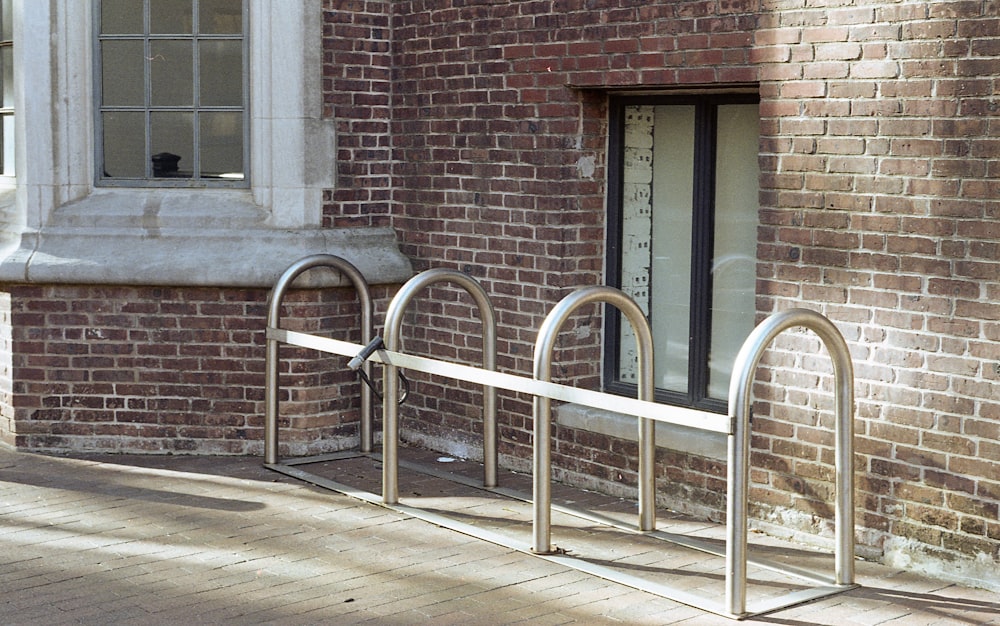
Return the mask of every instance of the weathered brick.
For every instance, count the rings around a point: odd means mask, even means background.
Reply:
[[[537,326],[556,300],[576,286],[613,281],[604,272],[607,178],[617,165],[607,161],[607,90],[759,84],[761,140],[756,317],[799,305],[821,310],[841,328],[854,355],[865,488],[879,497],[861,501],[863,524],[968,555],[967,538],[998,540],[993,505],[999,496],[987,455],[996,453],[998,316],[999,226],[995,59],[999,50],[994,3],[704,2],[452,2],[324,1],[323,112],[337,121],[336,187],[325,192],[322,226],[392,226],[417,269],[444,266],[465,270],[483,282],[502,322],[499,362],[513,371],[528,372]],[[98,419],[115,413],[129,436],[168,437],[182,427],[229,452],[252,449],[244,424],[259,423],[262,294],[236,290],[18,287],[7,311],[0,299],[0,330],[16,318],[23,333],[0,342],[17,350],[7,363],[0,355],[0,407],[19,402],[19,410],[0,409],[0,426],[22,420],[37,445],[60,446],[86,440],[108,448],[115,423]],[[755,493],[767,507],[809,507],[803,493],[829,474],[829,448],[818,443],[829,426],[827,381],[783,370],[819,368],[816,343],[797,339],[763,365],[755,413]],[[420,301],[414,313],[413,350],[476,362],[478,347],[475,314],[443,291]],[[330,408],[347,422],[356,384],[333,374],[337,367],[294,352],[282,373],[306,385],[289,407],[304,439],[321,430],[316,414]],[[476,427],[477,396],[458,385],[422,381],[405,427],[461,440]],[[610,454],[621,443],[559,430],[560,462],[576,470],[634,480],[634,450]],[[588,336],[560,353],[560,376],[596,386],[601,371],[600,312],[573,329]],[[530,453],[530,407],[524,398],[503,398],[501,429],[505,454],[525,459]],[[705,491],[718,468],[675,454],[662,472],[687,484],[661,486],[674,496]],[[311,293],[288,309],[303,329],[336,328],[319,309],[342,300],[321,301]],[[984,502],[947,518],[943,497],[956,491]],[[151,420],[158,401],[170,400],[170,425]],[[204,422],[194,414],[206,400],[218,409]],[[593,162],[592,175],[581,177],[580,158]],[[72,411],[86,409],[89,422],[76,424]],[[161,451],[184,447],[160,439]]]

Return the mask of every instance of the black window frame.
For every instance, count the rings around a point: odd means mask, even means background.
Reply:
[[[622,265],[625,112],[627,107],[641,105],[693,105],[695,109],[695,127],[691,280],[687,392],[655,388],[655,400],[659,402],[722,414],[728,411],[728,401],[708,397],[711,327],[712,269],[715,227],[715,195],[718,106],[729,104],[759,104],[758,93],[736,93],[671,94],[611,96],[609,100],[608,220],[606,247],[606,265],[609,284],[621,289]],[[637,385],[619,380],[621,315],[614,307],[606,306],[602,372],[606,391],[635,397]]]

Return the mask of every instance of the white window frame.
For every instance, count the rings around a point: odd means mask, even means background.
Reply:
[[[323,191],[335,188],[335,120],[322,117],[322,0],[249,0],[250,38],[250,188],[242,189],[107,188],[95,186],[93,0],[15,0],[15,84],[17,119],[15,134],[18,173],[15,205],[0,217],[0,282],[58,282],[107,284],[269,286],[283,267],[309,253],[328,252],[353,260],[372,282],[393,282],[410,274],[409,263],[399,252],[390,229],[369,229],[359,234],[321,228]]]

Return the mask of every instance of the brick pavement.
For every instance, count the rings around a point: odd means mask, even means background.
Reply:
[[[257,458],[123,457],[62,458],[22,453],[0,447],[0,618],[4,624],[155,624],[185,621],[194,624],[236,623],[313,624],[507,624],[726,624],[729,620],[418,520],[403,514],[326,491],[264,469]],[[907,625],[1000,624],[1000,598],[989,592],[959,587],[859,561],[857,577],[863,588],[745,622],[749,624]],[[505,518],[520,516],[509,504],[466,500],[422,492],[423,506],[453,509],[467,518],[512,528]],[[622,557],[631,567],[653,569],[662,558],[637,544],[634,552]],[[433,486],[401,474],[403,495],[416,500],[415,489],[432,490]],[[688,577],[693,587],[716,583],[709,568]],[[768,541],[768,549],[798,554],[801,547]],[[576,530],[558,526],[553,536],[565,537]],[[583,527],[579,531],[604,541],[600,531]],[[593,503],[599,496],[576,492],[577,499]],[[667,519],[666,524],[699,523]],[[361,482],[375,480],[362,472]]]

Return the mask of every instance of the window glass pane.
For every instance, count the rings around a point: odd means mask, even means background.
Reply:
[[[6,109],[0,116],[0,175],[7,176],[15,176],[14,141],[14,122],[13,49],[12,45],[13,33],[12,0],[0,0],[0,39],[3,43],[0,47],[0,107]]]
[[[655,106],[652,194],[652,247],[651,292],[656,296],[650,320],[657,343],[654,350],[656,385],[664,389],[686,392],[688,373],[691,273],[691,239],[693,207],[693,178],[695,123],[695,106]]]
[[[0,39],[7,41],[13,41],[13,35],[12,0],[3,0],[0,4]]]
[[[201,174],[205,177],[218,177],[239,180],[244,178],[243,165],[243,114],[238,112],[208,112],[200,114],[201,167]]]
[[[107,144],[108,167],[100,166],[101,178],[139,179],[131,183],[158,185],[166,178],[213,179],[206,186],[231,186],[228,181],[246,180],[245,145],[247,141],[245,54],[246,0],[99,0],[102,25],[98,39],[101,74],[98,99],[101,124],[115,111],[140,113],[144,124],[140,130],[132,129],[133,117],[111,116],[102,141]],[[134,158],[139,137],[143,141],[140,158]],[[119,139],[123,146],[110,145]]]
[[[243,77],[242,42],[238,40],[210,40],[200,42],[200,62],[201,106],[241,106],[243,99]]]
[[[144,115],[142,112],[107,112],[102,115],[103,126],[104,176],[128,178],[142,178],[146,175]]]
[[[193,106],[193,69],[192,42],[185,40],[158,40],[150,42],[151,102],[152,106]]]
[[[0,47],[0,71],[2,71],[2,106],[5,108],[14,108],[13,65],[13,48],[9,46]]]
[[[242,17],[242,0],[200,0],[199,7],[200,32],[204,34],[239,34],[243,32]]]
[[[152,112],[150,116],[150,150],[154,171],[154,177],[175,178],[189,178],[193,176],[194,168],[194,114],[185,112]]]
[[[144,33],[143,22],[143,0],[101,0],[101,33],[106,34],[140,34]]]
[[[143,41],[128,41],[103,41],[101,47],[103,103],[106,106],[144,106],[144,62]]]
[[[622,238],[621,289],[639,305],[645,315],[649,316],[649,289],[651,220],[651,199],[653,131],[653,106],[633,106],[626,108],[624,115],[624,148],[622,170]],[[623,322],[620,336],[618,372],[619,381],[637,383],[637,343],[630,325]]]
[[[150,0],[150,34],[191,34],[193,14],[191,0]]]
[[[0,149],[2,149],[2,175],[7,176],[15,176],[15,157],[14,153],[15,145],[13,140],[14,136],[14,127],[15,119],[14,115],[4,115],[2,118],[2,135],[0,135]]]
[[[759,114],[757,104],[721,105],[718,110],[718,134],[716,164],[714,258],[712,268],[712,327],[709,366],[709,397],[723,399],[727,397],[733,363],[741,346],[754,327],[755,315],[755,284],[756,234],[758,222],[758,154]]]

